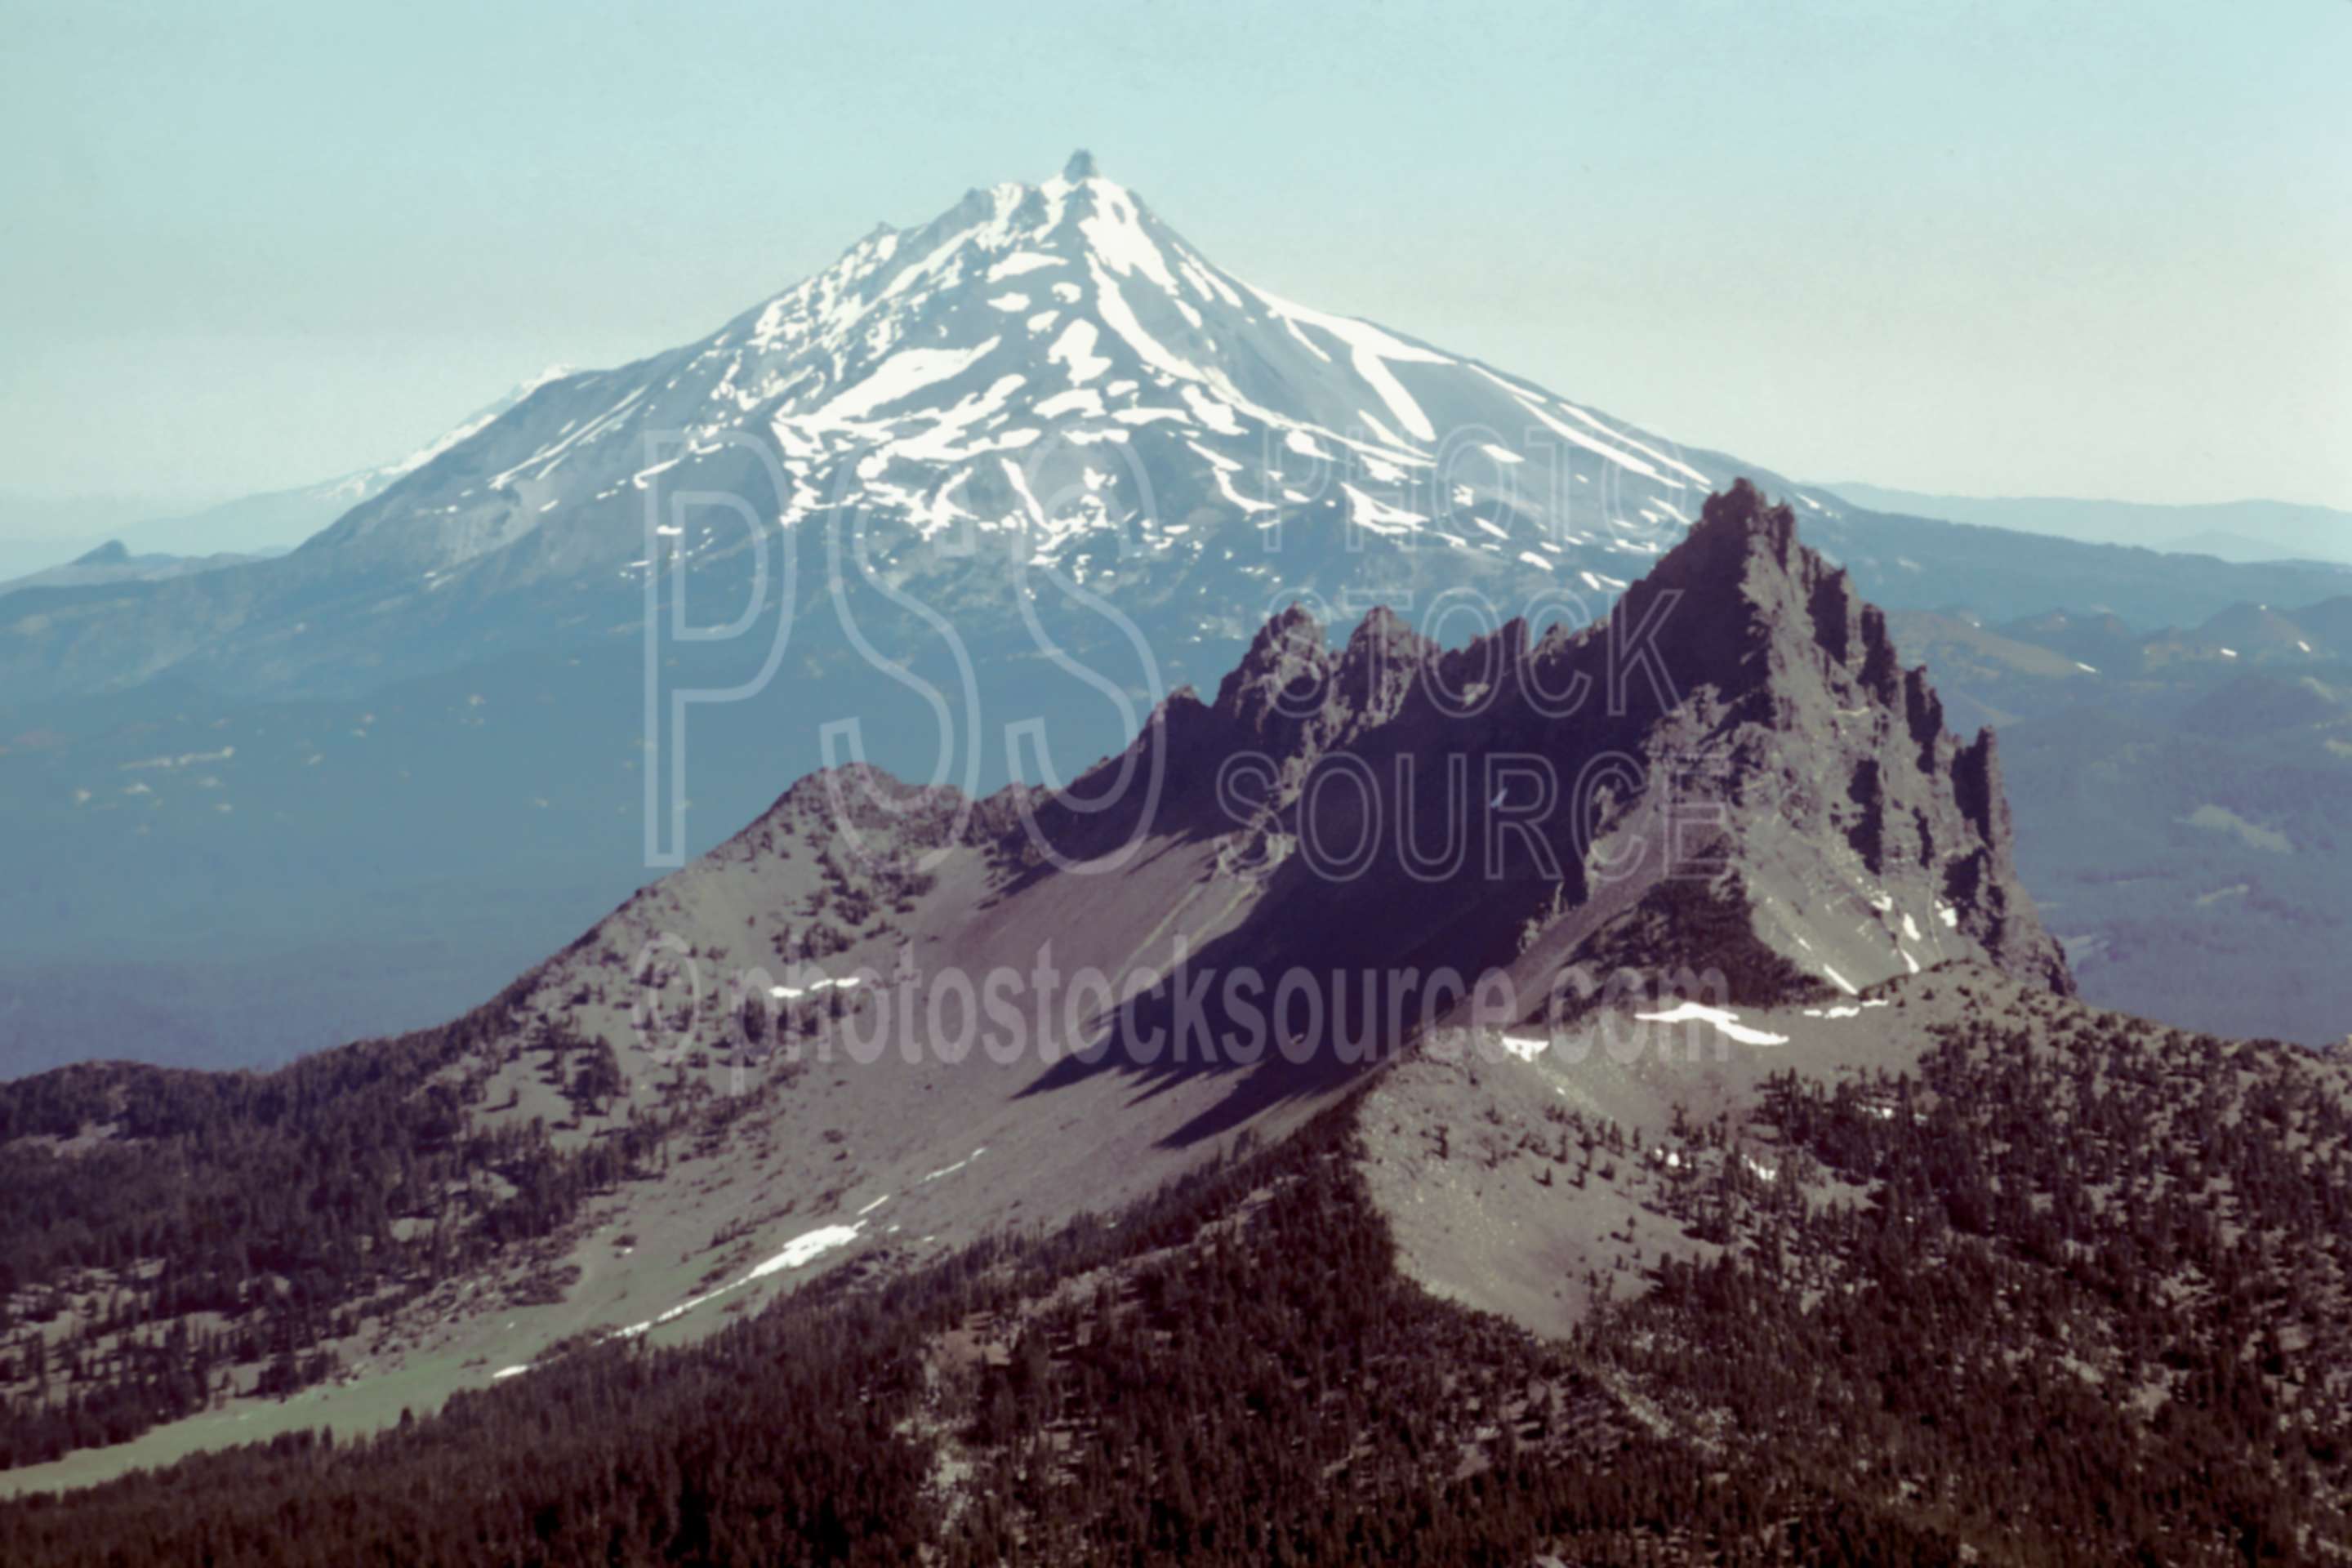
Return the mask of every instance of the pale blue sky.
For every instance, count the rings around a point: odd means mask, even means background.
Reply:
[[[1080,143],[1219,264],[1279,292],[1486,357],[1689,444],[1719,447],[1795,475],[1938,490],[2207,500],[2258,495],[2352,507],[2352,5],[2341,0],[2181,4],[1634,4],[1486,6],[403,5],[0,4],[0,490],[194,496],[290,485],[397,455],[548,361],[609,364],[689,339],[828,260],[875,222],[927,219],[971,185],[1046,176]]]

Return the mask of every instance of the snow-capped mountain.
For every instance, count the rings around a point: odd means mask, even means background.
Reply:
[[[1518,377],[1360,321],[1291,302],[1219,268],[1081,153],[1055,179],[974,191],[927,225],[872,232],[829,267],[685,346],[615,370],[551,374],[405,462],[350,478],[351,510],[287,561],[206,595],[230,612],[125,606],[110,684],[177,667],[232,689],[331,690],[529,639],[501,606],[516,593],[614,591],[606,626],[628,616],[654,561],[725,578],[754,554],[739,514],[649,517],[667,491],[733,494],[804,556],[803,592],[819,595],[838,563],[946,611],[968,638],[1020,628],[1048,573],[1070,590],[1109,593],[1157,646],[1222,639],[1221,658],[1277,603],[1304,593],[1339,615],[1378,598],[1411,614],[1446,589],[1475,584],[1516,612],[1535,594],[1569,592],[1595,610],[1680,536],[1700,497],[1732,476],[1728,459],[1688,453]]]
[[[1271,609],[1299,596],[1336,617],[1380,602],[1419,619],[1450,591],[1476,587],[1499,612],[1591,616],[1683,535],[1701,497],[1745,472],[1796,503],[1810,543],[1848,564],[1865,589],[1888,604],[1973,602],[2003,615],[2047,609],[2055,552],[2078,569],[2113,569],[2125,553],[2042,541],[2000,552],[1976,531],[1877,519],[1757,465],[1678,446],[1517,375],[1370,323],[1288,301],[1217,267],[1081,153],[1053,180],[973,191],[929,224],[873,231],[825,268],[684,346],[614,370],[550,374],[404,461],[343,480],[353,504],[287,560],[84,599],[66,634],[53,616],[0,642],[0,675],[26,697],[120,687],[170,669],[230,693],[352,693],[501,652],[629,631],[643,623],[646,574],[683,569],[721,599],[761,576],[781,539],[797,605],[833,613],[845,577],[873,586],[904,616],[1035,647],[1037,623],[1087,603],[1116,605],[1167,664],[1211,674]],[[2159,606],[2214,587],[2137,562],[2110,598]],[[681,514],[667,503],[689,493],[737,500]]]
[[[740,479],[740,438],[772,443],[789,485],[772,514],[791,529],[837,505],[857,509],[882,559],[912,567],[937,552],[997,546],[1027,564],[1065,568],[1076,582],[1109,571],[1159,572],[1221,559],[1276,579],[1275,530],[1301,524],[1309,554],[1342,535],[1490,562],[1591,594],[1612,594],[1675,538],[1717,479],[1663,442],[1515,377],[1368,323],[1286,301],[1215,267],[1081,153],[1056,179],[974,192],[927,226],[872,232],[825,270],[745,312],[704,340],[630,367],[566,377],[323,535],[316,549],[385,555],[439,575],[514,546],[567,566],[645,571],[645,489],[702,489]],[[738,548],[740,531],[714,523],[677,546],[691,556]],[[647,443],[670,431],[686,437],[676,454]]]

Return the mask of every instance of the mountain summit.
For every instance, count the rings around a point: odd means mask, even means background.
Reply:
[[[1594,1020],[1807,1009],[1826,1026],[1932,966],[1990,966],[2045,995],[2071,982],[2011,867],[2007,807],[1988,738],[1963,742],[1918,670],[1904,669],[1845,575],[1798,542],[1794,515],[1742,484],[1706,500],[1690,534],[1607,616],[1580,626],[1513,622],[1458,647],[1442,647],[1376,608],[1339,645],[1303,609],[1266,621],[1212,700],[1172,694],[1131,742],[1059,795],[1013,787],[980,801],[866,765],[802,778],[729,841],[617,910],[455,1024],[306,1058],[280,1080],[228,1079],[220,1115],[267,1120],[281,1097],[327,1108],[320,1147],[388,1127],[425,1143],[439,1164],[385,1158],[320,1172],[310,1141],[255,1132],[251,1163],[206,1165],[188,1181],[194,1208],[266,1184],[289,1225],[334,1206],[304,1184],[413,1180],[429,1184],[430,1232],[394,1229],[425,1199],[347,1194],[349,1300],[187,1294],[169,1270],[125,1278],[142,1323],[225,1299],[253,1342],[290,1351],[263,1392],[284,1392],[364,1358],[374,1408],[395,1411],[460,1364],[510,1377],[583,1343],[653,1336],[673,1343],[727,1323],[735,1306],[843,1264],[854,1274],[925,1267],[1005,1228],[1140,1198],[1244,1133],[1276,1138],[1376,1075],[1405,1077],[1467,1033],[1507,1032],[1524,1054]],[[61,1140],[137,1138],[141,1069],[79,1069],[21,1099],[18,1127]],[[382,1318],[356,1310],[422,1259],[464,1262],[436,1295],[387,1296]],[[202,1278],[242,1279],[243,1243],[204,1258]],[[44,1180],[69,1184],[100,1157],[43,1165]],[[512,1173],[504,1186],[467,1181],[474,1163]],[[247,1159],[233,1128],[200,1145]]]
[[[954,612],[968,637],[1019,629],[1038,580],[1116,595],[1162,648],[1245,637],[1255,608],[1304,587],[1409,603],[1467,583],[1515,598],[1546,591],[1607,598],[1678,540],[1701,496],[1732,472],[1507,374],[1366,321],[1295,303],[1218,268],[1081,151],[1053,179],[974,190],[930,222],[870,233],[820,272],[751,308],[701,340],[618,369],[549,375],[493,416],[456,430],[285,562],[77,618],[79,662],[63,671],[29,639],[0,639],[41,689],[178,668],[224,689],[348,689],[550,635],[547,595],[601,626],[640,616],[644,577],[667,570],[740,587],[761,551],[731,511],[647,520],[665,493],[731,494],[816,572],[832,569],[832,540],[850,538],[865,570]]]
[[[1137,747],[1160,748],[1179,818],[1213,788],[1231,818],[1230,758],[1248,754],[1265,781],[1232,866],[1266,885],[1256,948],[1311,956],[1344,945],[1349,963],[1511,972],[1519,995],[1556,999],[1565,972],[1589,989],[1629,968],[1654,984],[1663,972],[1717,973],[1727,1000],[1766,1005],[1814,994],[1833,997],[1956,959],[1989,963],[2036,985],[2071,994],[2069,967],[2016,875],[2011,827],[1992,733],[1954,737],[1923,668],[1902,668],[1882,613],[1797,538],[1795,516],[1744,481],[1709,499],[1691,532],[1600,622],[1533,637],[1522,623],[1447,651],[1377,609],[1336,649],[1309,616],[1292,609],[1269,621],[1207,708],[1179,693]],[[1091,816],[1073,822],[1072,851],[1100,856],[1127,822]],[[1087,799],[1131,757],[1074,786]],[[1434,846],[1477,846],[1451,862]]]
[[[1448,590],[1606,601],[1681,540],[1701,498],[1747,472],[1792,500],[1816,547],[1832,551],[1874,590],[2046,608],[2048,565],[1995,556],[1971,532],[1927,523],[1898,529],[1752,463],[1680,447],[1508,372],[1352,316],[1297,303],[1218,267],[1081,150],[1052,179],[973,190],[928,223],[877,228],[824,268],[691,342],[615,369],[545,373],[406,460],[352,479],[347,512],[290,556],[181,581],[79,588],[68,614],[25,601],[0,612],[0,688],[24,702],[117,688],[170,672],[228,697],[353,695],[519,650],[579,649],[641,628],[648,576],[684,574],[715,604],[796,595],[815,661],[857,658],[857,639],[809,623],[845,615],[826,593],[848,574],[950,620],[977,657],[1102,634],[1090,595],[1114,605],[1165,665],[1220,669],[1268,609],[1301,595],[1346,606],[1385,602],[1410,616]],[[2134,564],[2120,603],[2177,595]]]
[[[1706,476],[1630,432],[1517,381],[1369,323],[1294,304],[1218,268],[1079,151],[1055,179],[973,191],[931,223],[868,236],[826,270],[751,310],[703,341],[624,370],[572,378],[450,464],[430,500],[414,492],[362,509],[320,542],[320,549],[398,548],[420,569],[445,570],[524,538],[560,554],[604,523],[599,500],[621,500],[608,565],[645,570],[637,501],[656,474],[639,435],[683,431],[685,447],[658,471],[679,489],[743,432],[775,443],[793,493],[776,499],[778,521],[793,527],[831,505],[858,506],[877,521],[885,559],[921,558],[929,543],[971,532],[1007,536],[1020,560],[1085,574],[1134,553],[1157,571],[1216,556],[1286,519],[1337,522],[1557,574],[1591,570],[1591,589],[1622,584],[1627,563],[1668,542]],[[1580,486],[1581,540],[1547,539],[1538,523],[1559,500],[1532,492],[1529,437],[1560,447]],[[1443,497],[1412,499],[1438,462],[1441,434],[1470,429],[1489,437],[1453,454]],[[740,542],[716,531],[682,539],[686,555],[728,550]],[[1517,562],[1549,542],[1560,559]]]

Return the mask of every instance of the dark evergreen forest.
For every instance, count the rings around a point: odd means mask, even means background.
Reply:
[[[690,1349],[596,1346],[364,1441],[318,1436],[194,1458],[161,1473],[0,1508],[0,1558],[11,1563],[692,1563],[1316,1562],[1734,1563],[2333,1562],[2347,1545],[2347,1252],[2352,1252],[2352,1138],[2337,1070],[2295,1047],[2214,1042],[2030,1005],[1953,1029],[1914,1075],[1827,1089],[1788,1077],[1769,1096],[1785,1163],[1842,1173],[1867,1200],[1810,1205],[1736,1160],[1693,1160],[1670,1205],[1722,1247],[1714,1263],[1659,1265],[1646,1293],[1601,1311],[1572,1342],[1549,1342],[1433,1298],[1402,1278],[1351,1160],[1351,1105],[1289,1141],[1196,1174],[1126,1215],[980,1246],[922,1273],[869,1285],[820,1283]],[[1638,1149],[1615,1127],[1588,1129],[1602,1149]],[[1718,1134],[1698,1126],[1680,1131],[1702,1153]]]

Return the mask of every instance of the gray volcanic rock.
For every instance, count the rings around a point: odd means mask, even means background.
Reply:
[[[1402,708],[1421,670],[1438,651],[1383,605],[1371,610],[1342,648],[1328,647],[1321,626],[1303,608],[1294,605],[1265,624],[1242,661],[1222,681],[1214,708],[1237,733],[1276,756],[1285,783],[1296,784],[1323,754],[1394,717]]]
[[[1711,499],[1689,539],[1627,595],[1618,624],[1637,626],[1651,614],[1665,618],[1661,665],[1685,693],[1678,707],[1657,707],[1628,748],[1649,758],[1654,780],[1675,757],[1713,760],[1696,798],[1722,809],[1723,834],[1739,847],[1731,858],[1767,946],[1848,988],[1965,953],[2063,992],[2072,989],[2063,952],[2042,929],[2014,869],[2013,833],[1990,730],[1965,742],[1944,729],[1942,706],[1921,668],[1903,670],[1882,611],[1862,600],[1847,575],[1797,542],[1795,517],[1744,482]]]
[[[1711,499],[1688,538],[1630,590],[1610,620],[1536,639],[1517,621],[1464,648],[1443,652],[1377,610],[1336,650],[1297,609],[1270,620],[1208,708],[1186,696],[1165,708],[1132,749],[1075,786],[1082,797],[1155,770],[1171,783],[1176,817],[1241,834],[1228,869],[1265,882],[1260,938],[1270,953],[1328,955],[1355,967],[1510,968],[1526,994],[1550,994],[1571,973],[1598,984],[1619,967],[1716,972],[1729,999],[1756,1004],[1859,989],[1943,962],[1979,961],[2063,993],[2073,989],[2065,959],[2016,876],[2011,824],[1992,734],[1951,735],[1923,670],[1902,668],[1882,614],[1796,537],[1794,517],[1744,482]],[[1111,848],[1108,822],[1093,817],[1063,847],[1094,857]],[[1140,815],[1119,819],[1125,832],[1151,831]]]
[[[1794,518],[1743,482],[1707,500],[1694,529],[1601,623],[1534,634],[1522,621],[1443,651],[1378,610],[1336,647],[1304,611],[1276,615],[1209,703],[1182,691],[1162,702],[1131,744],[1055,796],[904,784],[866,763],[806,775],[723,845],[628,900],[461,1023],[414,1041],[350,1047],[359,1066],[417,1049],[417,1077],[472,1133],[593,1152],[654,1117],[679,1116],[677,1154],[604,1194],[542,1260],[573,1266],[551,1300],[457,1287],[370,1333],[433,1355],[383,1354],[366,1374],[375,1409],[446,1394],[452,1366],[494,1382],[589,1340],[685,1339],[724,1328],[731,1311],[832,1269],[875,1273],[938,1259],[984,1236],[1132,1201],[1250,1137],[1276,1139],[1392,1063],[1408,1080],[1455,1025],[1549,1023],[1621,1000],[1811,1008],[1822,1022],[1863,1016],[1838,997],[1939,964],[1989,963],[2041,988],[2068,989],[2066,963],[2015,879],[1997,752],[1945,732],[1935,692],[1895,660],[1882,616],[1796,537]]]

